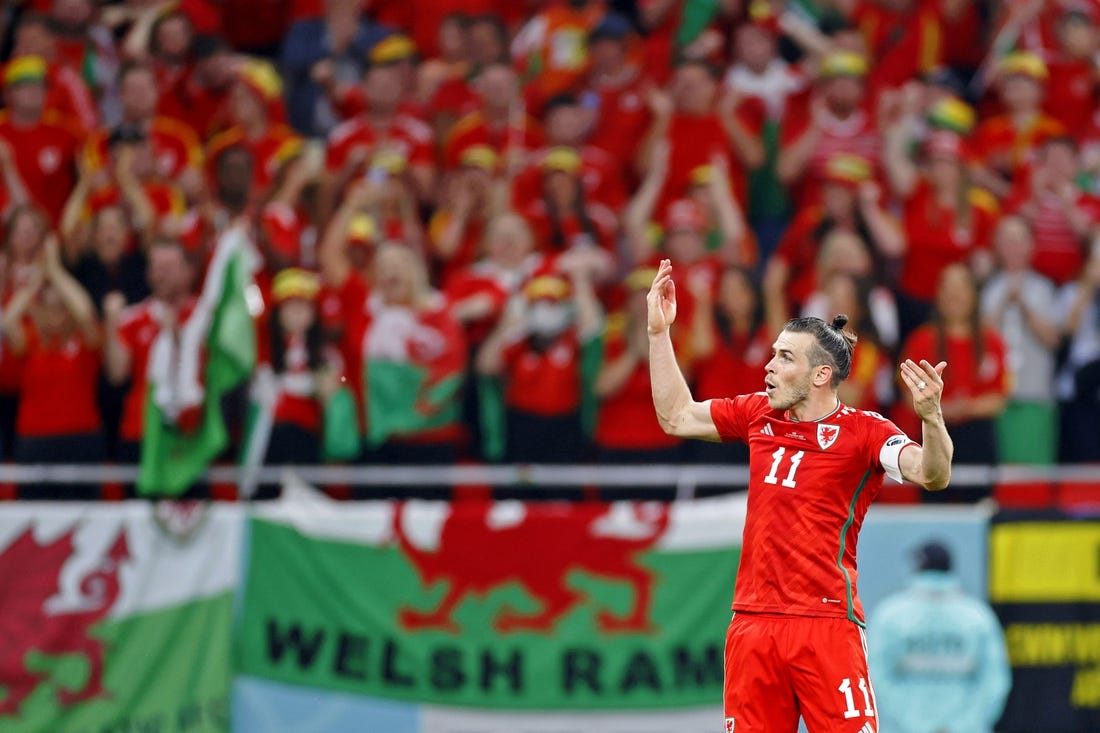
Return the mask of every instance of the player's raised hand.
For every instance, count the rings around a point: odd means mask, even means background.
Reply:
[[[672,268],[670,260],[664,258],[660,263],[658,271],[647,297],[648,309],[648,332],[654,335],[667,331],[675,320],[677,308],[676,303],[675,285],[672,279]]]
[[[926,360],[921,360],[919,364],[910,359],[906,359],[901,365],[900,369],[901,377],[911,392],[915,411],[924,420],[931,420],[939,417],[941,413],[941,398],[943,390],[942,374],[947,365],[944,360],[934,366]]]

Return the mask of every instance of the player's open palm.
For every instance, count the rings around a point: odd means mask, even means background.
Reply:
[[[658,334],[667,330],[675,320],[677,308],[676,304],[675,285],[672,279],[672,267],[669,259],[665,259],[660,262],[658,272],[647,296],[648,310],[648,329],[651,334]]]
[[[930,420],[938,416],[941,410],[941,400],[944,384],[941,376],[947,364],[944,360],[934,366],[926,360],[921,360],[919,364],[910,359],[906,359],[901,365],[900,372],[903,380],[909,389],[913,398],[914,409],[923,420]]]

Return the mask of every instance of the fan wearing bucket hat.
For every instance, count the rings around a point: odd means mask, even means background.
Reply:
[[[1034,148],[1046,138],[1066,134],[1063,124],[1042,111],[1042,104],[1049,77],[1049,71],[1044,61],[1037,55],[1024,51],[1007,53],[999,62],[996,71],[997,89],[1005,111],[981,122],[975,132],[974,147],[976,161],[975,182],[987,188],[1000,198],[1007,196]]]
[[[857,235],[877,267],[883,257],[900,254],[904,246],[902,229],[895,217],[885,208],[886,201],[873,177],[874,172],[870,160],[847,153],[836,153],[830,157],[824,168],[820,204],[799,210],[766,267],[763,282],[770,318],[781,325],[788,313],[799,313],[815,287],[817,254],[822,239],[835,230],[843,230]]]
[[[623,302],[619,308],[608,315],[603,335],[603,357],[593,384],[593,391],[598,403],[596,423],[593,438],[599,462],[613,464],[674,462],[680,458],[682,440],[668,435],[661,429],[651,405],[647,327],[647,308],[646,295],[657,272],[656,265],[644,264],[631,270],[621,284]]]
[[[318,250],[318,260],[322,282],[321,305],[322,320],[326,328],[335,334],[343,333],[347,325],[362,317],[366,309],[374,277],[373,272],[374,259],[378,247],[382,242],[382,234],[374,218],[366,212],[367,205],[364,187],[357,187],[352,189],[325,227]]]
[[[12,59],[2,67],[3,94],[6,108],[0,112],[0,140],[7,146],[12,165],[10,173],[17,172],[25,195],[44,209],[54,221],[60,217],[68,196],[76,182],[75,169],[78,141],[74,133],[59,119],[45,110],[47,65],[42,57],[22,56]]]
[[[524,204],[521,212],[531,225],[539,251],[550,256],[576,248],[597,247],[607,254],[607,266],[600,279],[610,275],[611,267],[617,254],[615,237],[618,227],[617,218],[612,210],[600,202],[589,199],[583,183],[583,160],[575,148],[560,146],[547,150],[539,161],[540,183],[538,197]]]
[[[318,305],[321,283],[317,273],[297,268],[288,268],[275,273],[271,289],[271,309],[267,317],[268,330],[254,383],[262,394],[261,404],[272,411],[273,422],[263,462],[267,464],[315,464],[321,461],[321,437],[323,401],[332,390],[332,374],[341,368],[339,352],[325,347]]]
[[[77,70],[59,62],[58,40],[47,16],[24,13],[15,29],[14,46],[11,52],[11,58],[26,56],[40,56],[47,64],[45,109],[56,113],[81,136],[88,134],[99,123],[99,110],[90,88]]]
[[[825,54],[819,64],[816,84],[805,105],[788,105],[782,128],[777,169],[779,181],[792,188],[797,207],[811,206],[819,201],[828,162],[839,153],[862,157],[877,168],[881,155],[881,140],[874,117],[868,110],[867,79],[869,60],[862,54],[844,50],[834,50]]]
[[[212,139],[207,147],[208,168],[212,171],[218,157],[229,147],[244,147],[253,156],[251,200],[267,198],[282,167],[302,153],[304,140],[295,131],[281,121],[285,118],[282,97],[282,81],[275,68],[269,62],[249,59],[240,66],[228,100],[232,126]]]
[[[554,96],[545,103],[542,115],[546,146],[532,154],[528,164],[513,180],[513,199],[517,208],[522,208],[532,200],[539,197],[543,175],[543,162],[560,149],[573,151],[580,157],[580,177],[587,200],[605,205],[614,211],[621,210],[626,200],[622,172],[617,161],[606,151],[586,142],[590,115],[575,95],[566,93]]]
[[[600,306],[591,279],[583,267],[575,267],[564,258],[551,258],[545,260],[520,289],[521,296],[484,343],[475,358],[475,367],[480,374],[501,379],[507,431],[496,438],[505,442],[504,457],[511,462],[562,463],[575,462],[583,457],[585,442],[582,420],[586,387],[592,379],[601,320]]]
[[[487,145],[474,145],[464,150],[461,156],[459,168],[448,176],[439,205],[429,221],[428,239],[434,265],[444,284],[454,272],[470,266],[478,259],[488,220],[492,214],[500,194],[501,161],[495,149]]]
[[[337,201],[351,181],[358,176],[370,176],[372,159],[384,151],[403,157],[406,162],[403,174],[411,180],[418,202],[431,201],[435,180],[435,155],[432,130],[422,119],[405,111],[402,106],[406,95],[402,54],[409,50],[407,38],[401,36],[381,43],[376,62],[371,62],[363,75],[361,87],[366,104],[363,111],[334,128],[328,138],[325,166],[325,200]]]
[[[965,589],[950,548],[941,541],[931,539],[911,552],[913,572],[905,587],[881,599],[868,616],[866,639],[881,729],[903,733],[925,733],[930,731],[990,733],[1001,716],[1012,685],[1012,673],[1003,630],[992,607],[972,592],[982,592],[980,588]]]

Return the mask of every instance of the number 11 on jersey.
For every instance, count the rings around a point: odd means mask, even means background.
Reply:
[[[790,488],[795,488],[796,484],[795,475],[804,455],[804,451],[799,451],[793,454],[790,459],[790,467],[786,477],[780,482],[777,478],[777,473],[786,451],[786,447],[780,447],[773,452],[772,456],[773,460],[768,475],[763,478],[764,482],[768,484],[775,484],[780,483],[783,487]]]

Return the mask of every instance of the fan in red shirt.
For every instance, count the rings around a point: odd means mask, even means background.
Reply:
[[[488,146],[503,159],[503,167],[519,168],[523,165],[529,152],[540,148],[544,142],[541,126],[535,119],[527,114],[519,89],[518,75],[507,63],[493,63],[480,70],[473,85],[481,100],[481,109],[459,119],[451,130],[443,146],[443,160],[445,168],[454,169],[460,165],[463,153],[473,146]]]
[[[954,264],[944,269],[939,279],[935,305],[930,322],[913,332],[902,348],[902,358],[914,360],[951,360],[953,377],[942,393],[942,415],[958,446],[957,457],[960,463],[990,465],[997,464],[996,417],[1003,411],[1010,387],[1006,347],[999,334],[983,325],[980,319],[977,282],[965,264]],[[970,487],[963,496],[968,501],[975,501],[989,494],[989,488]],[[914,427],[912,417],[905,411],[894,416],[902,427]],[[923,498],[928,501],[959,499],[959,495],[928,495]]]
[[[402,102],[405,93],[402,72],[398,64],[392,61],[371,62],[363,78],[363,90],[367,104],[363,112],[337,126],[329,136],[326,154],[326,195],[331,203],[335,203],[353,178],[368,172],[369,162],[380,153],[390,152],[406,159],[418,199],[425,201],[431,200],[435,178],[435,161],[431,128],[420,119],[403,111]]]
[[[649,111],[646,101],[646,94],[650,82],[643,76],[639,67],[631,57],[632,28],[627,18],[609,12],[588,37],[591,64],[586,87],[580,94],[581,104],[592,119],[588,139],[589,144],[605,151],[614,159],[624,183],[629,186],[634,180],[634,163],[637,141],[643,138],[649,125]]]
[[[1047,92],[1044,102],[1044,111],[1062,123],[1067,131],[1076,136],[1087,127],[1089,120],[1098,100],[1097,89],[1097,71],[1095,56],[1100,46],[1100,32],[1097,27],[1097,7],[1085,5],[1066,9],[1059,19],[1057,25],[1058,49],[1046,60],[1050,75]]]
[[[53,221],[59,219],[66,200],[75,182],[77,149],[79,142],[74,131],[55,113],[46,110],[47,91],[46,82],[48,69],[45,61],[36,55],[13,58],[4,68],[3,75],[5,109],[0,112],[0,140],[6,142],[11,151],[21,179],[31,200],[43,208]]]
[[[1060,285],[1070,282],[1080,274],[1086,258],[1086,248],[1100,218],[1100,197],[1082,190],[1078,183],[1081,168],[1076,144],[1069,136],[1049,138],[1039,147],[1035,164],[1021,180],[1005,204],[1007,213],[1020,214],[1031,226],[1036,240],[1031,263],[1035,270]]]
[[[156,175],[163,180],[173,181],[191,201],[196,199],[203,188],[202,162],[203,150],[197,135],[187,124],[177,119],[156,114],[159,99],[154,72],[151,67],[138,63],[123,66],[118,79],[122,115],[121,126],[138,129],[147,136],[153,147]],[[101,126],[89,136],[84,145],[84,167],[95,172],[108,164],[108,142],[111,131]]]
[[[777,164],[777,174],[782,183],[791,187],[799,208],[819,202],[821,186],[829,159],[841,153],[859,156],[870,162],[873,170],[878,170],[881,157],[881,140],[874,117],[867,109],[866,78],[869,66],[867,57],[848,51],[832,51],[823,58],[819,67],[817,84],[805,104],[788,104],[781,127],[780,151]]]
[[[727,161],[733,193],[739,201],[746,201],[747,172],[763,164],[764,152],[761,136],[767,110],[757,98],[740,102],[728,93],[719,99],[718,71],[702,61],[686,61],[677,66],[667,94],[655,88],[649,92],[648,100],[654,118],[642,148],[641,164],[644,169],[649,167],[654,144],[665,138],[671,149],[665,186],[660,202],[661,207],[679,196],[690,184],[693,171],[719,157]]]
[[[863,610],[857,594],[857,541],[862,522],[885,477],[912,481],[932,490],[945,489],[951,476],[952,443],[939,412],[945,364],[903,362],[901,372],[922,421],[923,448],[881,415],[846,407],[837,396],[837,388],[850,372],[855,337],[844,329],[848,317],[838,315],[831,324],[812,317],[790,320],[774,342],[772,355],[759,382],[741,385],[740,390],[764,389],[731,398],[695,401],[677,365],[669,330],[676,317],[677,302],[670,261],[664,260],[648,296],[650,365],[654,405],[663,430],[683,438],[747,442],[750,452],[748,506],[733,605],[735,613],[726,636],[724,698],[727,731],[794,731],[801,715],[810,730],[840,733],[876,726],[877,715],[868,672]]]
[[[485,233],[488,217],[492,215],[492,201],[500,184],[497,177],[500,173],[499,157],[494,149],[486,145],[477,145],[466,149],[461,156],[459,168],[448,173],[439,206],[432,215],[428,231],[433,271],[438,274],[439,281],[445,283],[455,271],[472,265],[479,257],[481,243]]]
[[[999,94],[1005,109],[1005,113],[985,119],[975,131],[974,147],[975,161],[975,183],[988,189],[1002,199],[1008,195],[1017,176],[1030,160],[1033,150],[1046,138],[1066,134],[1062,123],[1042,111],[1041,104],[1049,74],[1046,64],[1036,55],[1025,52],[1013,52],[1004,57],[998,65]]]
[[[316,273],[289,267],[274,276],[272,290],[272,309],[267,317],[269,330],[254,382],[253,391],[261,394],[261,404],[272,411],[272,424],[264,464],[314,464],[322,462],[321,442],[323,402],[333,390],[340,360],[333,350],[325,347],[317,306],[320,283]]]
[[[54,112],[81,134],[88,134],[99,122],[99,111],[91,92],[78,70],[58,62],[57,40],[45,15],[24,15],[17,26],[12,57],[27,56],[37,56],[44,59],[48,66],[46,83],[47,89],[46,110]]]
[[[897,87],[934,69],[939,63],[943,54],[940,11],[936,4],[917,0],[861,0],[856,6],[851,21],[858,26],[864,37],[868,55],[876,60],[868,80],[874,92]]]
[[[597,264],[589,251],[577,251],[546,262],[523,288],[523,297],[505,316],[475,357],[475,367],[481,375],[499,378],[502,382],[506,427],[506,459],[512,462],[535,463],[566,463],[580,461],[585,451],[586,442],[582,425],[582,411],[593,366],[600,319],[599,306],[592,283],[592,271]]]
[[[1000,212],[996,200],[986,191],[970,185],[967,170],[969,151],[966,141],[958,134],[944,130],[933,132],[924,143],[921,168],[916,167],[905,150],[909,143],[902,125],[891,128],[886,164],[893,191],[904,203],[905,236],[898,288],[902,297],[903,330],[907,333],[924,321],[930,309],[939,275],[946,266],[960,262],[971,264],[978,271],[988,274],[992,268],[991,240],[993,230]]]
[[[282,82],[274,67],[264,61],[248,60],[238,69],[237,80],[229,93],[229,106],[232,127],[214,137],[207,146],[206,157],[211,171],[222,152],[231,147],[243,147],[251,153],[253,159],[252,170],[253,176],[251,198],[254,202],[267,200],[276,177],[284,163],[300,153],[304,141],[295,131],[280,121],[285,118],[282,100]]]
[[[642,266],[631,271],[624,280],[625,302],[621,311],[608,315],[603,337],[603,360],[594,380],[593,391],[599,403],[593,441],[597,449],[597,459],[602,463],[656,463],[673,462],[680,457],[681,440],[665,433],[661,428],[652,409],[648,359],[649,355],[646,331],[646,293],[656,274],[656,268]]]
[[[106,329],[104,356],[105,374],[110,382],[117,385],[129,380],[130,386],[125,399],[119,435],[118,459],[124,463],[139,463],[147,388],[146,372],[151,346],[163,328],[178,328],[188,319],[195,304],[192,287],[195,270],[185,248],[178,240],[158,239],[151,243],[148,252],[147,277],[152,295],[146,300],[128,307],[122,293],[111,293],[104,299],[104,314]]]
[[[21,463],[53,463],[57,462],[94,463],[103,460],[103,440],[100,417],[96,403],[99,368],[99,330],[95,308],[88,295],[63,267],[56,237],[47,239],[42,265],[16,293],[3,311],[4,344],[25,361],[16,429],[15,460]],[[40,486],[37,491],[44,493],[48,490]],[[55,498],[47,494],[39,498]]]
[[[318,261],[322,282],[319,298],[322,323],[333,339],[339,341],[345,334],[348,327],[363,318],[370,293],[374,255],[380,240],[380,233],[374,219],[363,211],[362,203],[367,195],[365,184],[351,187],[347,196],[326,226],[318,249]]]

